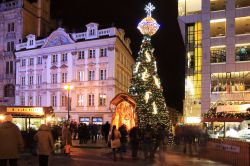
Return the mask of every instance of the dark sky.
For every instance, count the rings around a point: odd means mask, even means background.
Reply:
[[[114,25],[119,28],[123,28],[126,32],[126,36],[130,38],[132,42],[131,47],[132,47],[133,55],[136,59],[142,39],[142,36],[136,27],[140,20],[146,16],[144,9],[145,4],[149,2],[148,0],[52,0],[52,17],[62,21],[62,26],[71,32],[75,30],[78,31],[85,31],[85,25],[90,22],[96,22],[105,27],[108,26]],[[155,5],[156,9],[153,13],[153,16],[161,26],[159,31],[152,37],[152,43],[155,49],[155,54],[157,61],[158,71],[164,91],[164,95],[166,99],[167,105],[177,108],[178,110],[182,110],[182,104],[184,93],[184,48],[177,20],[177,0],[150,0]]]

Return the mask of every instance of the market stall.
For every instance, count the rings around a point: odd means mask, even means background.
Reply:
[[[112,116],[111,126],[116,125],[116,127],[119,127],[124,124],[127,128],[129,130],[136,125],[137,119],[136,113],[135,112],[136,104],[134,100],[128,95],[124,93],[119,93],[110,103],[110,107],[114,106],[115,108],[114,114]]]
[[[225,105],[217,106],[216,108],[210,109],[207,113],[203,115],[203,122],[207,125],[207,129],[208,133],[212,138],[227,137],[239,139],[247,141],[250,141],[250,104],[243,104],[241,105]]]
[[[1,106],[0,109],[0,118],[1,116],[3,120],[4,119],[4,115],[12,115],[13,117],[13,123],[15,123],[22,131],[26,131],[30,129],[32,129],[37,130],[41,124],[45,124],[46,123],[51,122],[54,116],[52,107],[43,107],[23,106]]]

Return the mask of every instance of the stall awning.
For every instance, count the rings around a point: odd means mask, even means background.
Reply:
[[[117,106],[117,105],[125,100],[126,101],[132,105],[134,108],[136,105],[136,103],[132,97],[125,93],[121,93],[117,95],[111,100],[110,104]]]
[[[203,118],[202,122],[241,122],[245,120],[244,118]]]

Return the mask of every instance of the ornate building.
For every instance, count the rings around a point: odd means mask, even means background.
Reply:
[[[63,28],[59,28],[44,39],[36,40],[35,35],[27,35],[27,42],[16,45],[17,70],[16,79],[16,105],[49,106],[53,106],[56,117],[67,118],[68,109],[71,119],[87,123],[92,121],[95,122],[111,121],[111,112],[109,108],[109,104],[113,97],[119,93],[127,91],[132,73],[132,65],[135,64],[131,54],[130,45],[130,40],[124,37],[124,30],[115,28],[98,29],[98,23],[91,23],[86,25],[87,29],[86,32],[76,33],[66,33]],[[75,87],[70,90],[65,90],[65,84]],[[69,101],[68,94],[71,99]],[[69,102],[71,106],[68,108]]]
[[[35,34],[38,36],[44,36],[51,31],[50,16],[50,0],[1,0],[0,3],[0,105],[9,105],[14,104],[15,94],[15,55],[14,57],[15,44],[21,43],[23,38],[27,35],[31,33]]]

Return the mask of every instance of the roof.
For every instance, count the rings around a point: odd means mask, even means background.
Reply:
[[[126,101],[131,104],[134,108],[136,107],[136,103],[134,99],[132,97],[125,93],[120,93],[117,95],[111,100],[110,105],[114,105],[116,106],[121,103],[121,102]]]

